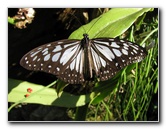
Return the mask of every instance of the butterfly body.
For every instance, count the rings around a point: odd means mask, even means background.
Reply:
[[[102,81],[107,80],[111,78],[120,70],[126,66],[133,63],[141,61],[147,54],[146,50],[142,47],[134,43],[127,41],[111,38],[101,38],[89,39],[87,34],[84,34],[82,40],[70,39],[61,40],[46,44],[38,47],[32,50],[22,57],[20,63],[23,67],[29,70],[42,71],[56,75],[60,79],[71,84],[81,84],[90,79],[94,78],[94,75]]]

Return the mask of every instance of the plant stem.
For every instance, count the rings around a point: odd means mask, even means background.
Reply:
[[[85,121],[88,107],[89,103],[88,103],[85,105],[77,108],[76,112],[75,121]]]

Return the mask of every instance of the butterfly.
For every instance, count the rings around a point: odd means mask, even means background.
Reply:
[[[66,39],[53,42],[35,48],[23,56],[20,62],[21,66],[29,70],[40,71],[56,75],[59,79],[71,84],[81,84],[95,77],[97,77],[100,81],[104,81],[109,79],[115,76],[117,72],[126,66],[133,63],[142,61],[146,57],[147,53],[146,49],[132,42],[120,39],[112,38],[99,38],[89,39],[88,34],[83,34],[83,40],[71,39]]]

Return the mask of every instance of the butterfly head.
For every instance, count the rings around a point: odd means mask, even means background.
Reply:
[[[89,38],[88,34],[84,33],[86,34],[83,34],[83,38],[84,37],[81,41],[82,48],[88,47],[89,45]]]
[[[88,34],[84,33],[86,34],[83,34],[83,37],[89,39]]]

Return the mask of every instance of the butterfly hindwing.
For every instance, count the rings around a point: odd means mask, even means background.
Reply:
[[[66,81],[64,82],[69,82],[71,84],[80,84],[85,81],[84,79],[83,72],[84,56],[84,52],[81,48],[80,46],[75,53],[72,58],[71,57],[67,65],[63,71],[63,74],[62,71],[60,75],[59,73],[58,79],[59,77],[60,79]],[[70,53],[69,54],[70,56]]]

